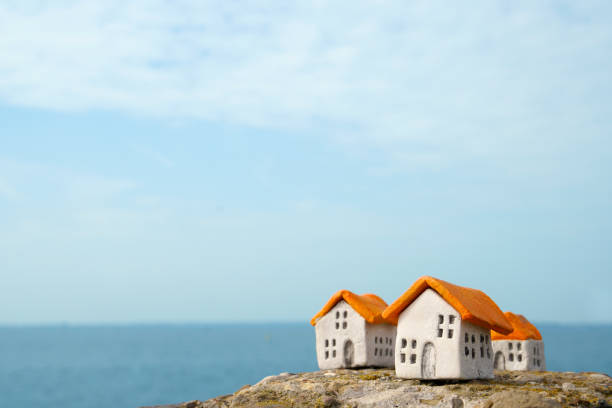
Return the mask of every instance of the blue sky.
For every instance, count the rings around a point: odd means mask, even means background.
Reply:
[[[439,2],[320,2],[136,1],[129,2],[0,2],[0,276],[0,324],[144,322],[263,321],[306,321],[338,289],[377,293],[390,303],[423,274],[485,290],[503,309],[521,313],[536,321],[575,322],[612,322],[612,182],[612,98],[612,27],[610,2],[476,2],[469,7]]]

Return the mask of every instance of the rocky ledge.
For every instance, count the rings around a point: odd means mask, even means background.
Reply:
[[[494,408],[511,407],[521,408],[556,407],[612,407],[612,380],[609,376],[597,373],[523,372],[497,371],[494,380],[446,381],[403,380],[395,377],[393,370],[379,369],[345,370],[341,369],[297,374],[286,373],[265,378],[255,385],[243,387],[233,394],[219,397],[206,401],[193,401],[163,407],[168,408],[274,407],[449,407],[453,408],[470,407]]]

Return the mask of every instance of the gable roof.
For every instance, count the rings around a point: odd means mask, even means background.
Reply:
[[[508,334],[503,334],[493,330],[491,332],[491,340],[526,340],[531,339],[538,340],[542,340],[542,336],[536,327],[531,323],[522,315],[505,312],[504,314],[506,318],[511,324],[514,330]]]
[[[461,314],[461,319],[482,327],[488,329],[493,329],[504,334],[510,333],[513,329],[510,323],[496,304],[482,291],[475,289],[458,286],[436,278],[425,276],[418,279],[408,290],[383,311],[382,317],[388,319],[398,319],[400,313],[407,307],[427,289],[430,288],[435,291],[450,305]]]
[[[368,322],[373,324],[386,323],[396,324],[397,321],[384,319],[381,315],[387,304],[383,299],[374,294],[368,294],[358,295],[346,290],[340,290],[333,295],[319,312],[312,318],[310,323],[314,326],[318,320],[330,311],[339,301],[344,300],[358,313]]]

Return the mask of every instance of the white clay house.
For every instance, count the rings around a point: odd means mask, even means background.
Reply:
[[[512,327],[500,309],[486,294],[479,290],[457,286],[432,277],[421,277],[400,297],[386,308],[382,315],[384,319],[397,320],[397,335],[395,345],[395,369],[397,377],[423,379],[458,379],[493,378],[493,354],[490,335],[492,329],[504,334],[512,332]]]
[[[315,327],[316,337],[316,346],[318,365],[321,370],[328,369],[372,366],[373,367],[393,367],[394,359],[395,326],[393,320],[382,319],[381,313],[388,306],[381,298],[373,294],[357,295],[347,290],[340,290],[332,296],[320,312],[312,318],[311,323]]]
[[[505,316],[512,326],[514,330],[508,335],[491,330],[491,336],[494,354],[494,368],[501,370],[523,370],[544,371],[546,367],[544,351],[544,346],[541,335],[537,328],[527,320],[524,316],[506,312]]]

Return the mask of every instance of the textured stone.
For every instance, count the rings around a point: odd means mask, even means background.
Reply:
[[[243,387],[232,395],[221,396],[204,402],[196,401],[162,407],[165,408],[299,407],[327,408],[402,407],[487,408],[503,408],[612,407],[612,379],[606,375],[592,373],[527,372],[496,371],[494,379],[463,381],[425,381],[401,379],[396,377],[391,369],[367,369],[355,370],[339,369],[335,370],[273,376],[252,386]]]

